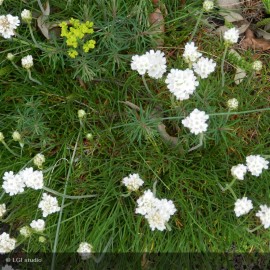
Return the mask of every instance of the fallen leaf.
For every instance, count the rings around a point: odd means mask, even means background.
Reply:
[[[223,11],[219,13],[221,14],[219,15],[223,16],[226,21],[231,22],[241,21],[244,20],[243,16],[239,13],[232,11]]]
[[[234,77],[234,81],[237,85],[241,83],[246,76],[247,75],[245,71],[246,70],[244,70],[237,66],[236,68],[236,72]],[[232,54],[240,60],[241,58],[240,54],[235,51],[234,49],[230,49],[229,54]]]
[[[269,50],[270,48],[270,41],[265,39],[259,38],[255,38],[254,33],[249,29],[248,28],[245,35],[245,39],[240,42],[240,44],[241,48],[245,49],[249,49],[250,48],[254,50],[263,50],[261,51]]]
[[[151,34],[156,34],[158,35],[158,39],[157,37],[156,42],[158,46],[162,46],[164,44],[164,40],[162,36],[162,35],[165,31],[164,21],[164,17],[163,17],[162,13],[158,7],[154,12],[149,15],[149,21],[152,27],[151,28]]]
[[[45,5],[45,9],[44,7],[43,12],[37,19],[37,23],[39,28],[44,36],[48,39],[50,39],[49,30],[49,24],[45,22],[50,14],[50,8],[49,1],[47,1]]]
[[[235,10],[237,9],[241,9],[241,4],[239,0],[217,0],[217,4],[220,8],[227,9]]]

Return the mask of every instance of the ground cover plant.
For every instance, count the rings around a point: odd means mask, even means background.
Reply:
[[[269,191],[269,89],[268,20],[267,1],[255,1],[260,10],[260,17],[253,15],[254,7],[249,2],[230,1],[178,1],[174,0],[154,1],[113,0],[107,1],[19,1],[3,0],[0,6],[0,77],[1,81],[0,148],[1,165],[0,206],[0,249],[2,269],[60,269],[63,265],[72,269],[88,269],[99,266],[103,269],[125,267],[132,260],[138,267],[146,269],[178,261],[182,252],[181,262],[187,267],[206,269],[216,263],[216,269],[229,268],[238,260],[239,264],[250,264],[246,257],[232,257],[225,262],[209,253],[258,253],[269,252],[270,204]],[[119,253],[127,253],[124,262],[112,256]],[[268,267],[267,258],[260,258],[261,266]],[[200,253],[208,254],[207,259],[200,257]],[[150,257],[154,253],[160,253],[158,257]]]

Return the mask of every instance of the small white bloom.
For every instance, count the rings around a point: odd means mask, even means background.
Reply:
[[[22,178],[27,188],[28,187],[36,190],[41,189],[42,189],[44,185],[43,179],[43,175],[42,171],[34,171],[32,167],[28,168],[26,168],[23,170],[19,172],[20,177]]]
[[[242,164],[238,164],[238,165],[232,167],[231,169],[231,173],[233,177],[239,180],[244,180],[244,177],[247,172],[247,168],[246,166]]]
[[[4,204],[0,204],[0,218],[4,217],[3,216],[6,212],[6,205]]]
[[[19,132],[18,131],[14,131],[12,135],[13,140],[16,141],[21,141],[21,136]]]
[[[230,99],[227,101],[227,105],[230,110],[234,110],[238,108],[239,103],[237,99],[235,98],[231,98],[233,99]]]
[[[15,57],[14,54],[10,53],[8,53],[6,58],[8,59],[6,60],[13,61]]]
[[[41,219],[37,219],[39,220],[34,220],[30,223],[30,227],[36,231],[39,232],[43,232],[45,228],[45,221]]]
[[[263,66],[262,62],[259,60],[255,60],[257,61],[254,61],[252,66],[253,70],[258,72],[261,71],[261,70]]]
[[[33,159],[33,163],[39,168],[42,168],[42,166],[45,161],[45,156],[43,154],[39,153],[38,154],[37,153]]]
[[[163,214],[161,210],[162,209],[157,208],[153,208],[150,212],[147,213],[145,217],[148,221],[150,227],[153,232],[156,229],[162,231],[164,231],[166,228],[166,222]]]
[[[78,247],[77,251],[81,257],[83,259],[81,260],[86,260],[90,258],[91,256],[91,255],[93,248],[91,244],[90,246],[90,244],[86,242],[82,242],[81,244],[80,242],[79,249]]]
[[[223,36],[226,43],[228,44],[232,44],[237,43],[237,42],[239,38],[239,30],[234,27],[235,28],[231,28],[224,32],[224,36]]]
[[[27,23],[31,22],[32,18],[32,14],[30,10],[24,9],[21,13],[22,22],[23,21]]]
[[[253,205],[251,200],[250,200],[246,197],[241,198],[243,199],[237,199],[236,203],[235,201],[235,206],[234,211],[237,217],[241,216],[245,214],[249,213],[250,210],[253,209]]]
[[[199,82],[195,79],[197,79],[192,70],[188,69],[184,70],[172,69],[171,70],[167,77],[165,81],[170,92],[174,94],[178,100],[184,100],[189,99],[190,95],[192,95],[199,84]]]
[[[136,70],[140,75],[144,75],[147,71],[148,70],[150,65],[149,60],[149,59],[146,55],[138,56],[140,55],[136,55],[132,57],[131,68],[132,70]]]
[[[15,249],[16,240],[12,238],[10,238],[9,234],[8,234],[4,232],[0,235],[0,254],[4,254],[10,252]]]
[[[135,213],[143,215],[145,215],[148,213],[150,213],[158,202],[159,200],[156,198],[155,197],[151,190],[147,189],[149,190],[144,191],[144,194],[140,197],[138,198],[137,203],[138,207],[135,209]]]
[[[145,55],[148,59],[149,65],[147,69],[147,71],[148,75],[152,78],[158,79],[161,78],[166,71],[166,58],[164,57],[164,53],[159,50],[156,51],[156,52],[153,50],[148,51]]]
[[[14,175],[14,172],[10,171],[11,172],[5,172],[3,178],[4,181],[2,186],[6,193],[9,193],[10,196],[12,196],[23,192],[24,190],[25,184],[21,176],[17,174]]]
[[[25,237],[26,238],[30,236],[31,235],[31,231],[29,226],[23,226],[19,231],[21,235]]]
[[[193,68],[196,74],[197,73],[202,79],[206,78],[215,70],[216,64],[212,59],[208,59],[208,58],[201,57],[197,62],[193,64]]]
[[[2,132],[0,132],[0,142],[3,142],[5,138]]]
[[[43,211],[43,217],[47,217],[48,215],[53,213],[58,212],[60,211],[60,207],[58,206],[58,202],[56,198],[51,196],[46,193],[43,193],[42,195],[42,199],[39,204],[38,207],[39,208]]]
[[[261,174],[263,169],[268,169],[268,167],[269,161],[268,161],[259,155],[251,155],[246,157],[246,160],[248,171],[250,171],[253,176],[257,176],[257,177]]]
[[[214,5],[213,1],[207,0],[205,0],[203,3],[203,9],[207,12],[211,11],[214,7]]]
[[[86,135],[86,139],[90,141],[93,140],[93,135],[91,133],[87,133]]]
[[[28,55],[26,56],[21,59],[22,67],[26,69],[30,69],[33,65],[33,59],[32,55]]]
[[[260,218],[260,220],[264,227],[266,229],[270,227],[270,208],[265,205],[261,205],[260,208],[261,210],[256,213],[256,216]]]
[[[199,109],[194,109],[190,114],[189,116],[182,120],[182,124],[189,129],[190,129],[190,132],[196,135],[197,135],[206,131],[208,126],[209,125],[205,122],[209,119],[209,116],[203,111],[197,110]]]
[[[143,185],[144,181],[140,178],[139,174],[130,174],[130,175],[124,178],[123,178],[122,182],[128,189],[128,190],[132,191],[136,191],[140,188],[139,187]]]
[[[78,109],[78,117],[79,119],[83,119],[86,115],[86,112],[84,110],[80,109],[79,111]]]
[[[196,62],[202,55],[201,53],[197,51],[197,46],[196,48],[194,42],[190,42],[185,45],[184,54],[183,52],[183,57],[186,63],[190,63],[191,64]]]
[[[20,24],[19,18],[17,16],[13,16],[9,14],[7,15],[1,15],[0,18],[0,33],[4,38],[8,39],[15,35],[15,33],[14,31]]]

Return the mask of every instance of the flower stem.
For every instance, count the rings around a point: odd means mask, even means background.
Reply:
[[[0,201],[1,201],[5,194],[5,191],[3,191],[0,196]]]
[[[152,93],[149,88],[145,79],[145,77],[146,76],[142,75],[142,79],[145,87],[150,94],[152,95]]]
[[[157,180],[156,180],[153,185],[153,192],[154,196],[156,196],[156,192]]]
[[[260,225],[256,227],[253,229],[248,229],[247,227],[247,231],[251,233],[252,233],[256,231],[262,227],[263,225],[264,224],[260,224]]]
[[[76,199],[91,198],[98,196],[96,195],[88,195],[74,196],[68,195],[61,193],[58,192],[54,190],[44,186],[43,189],[44,190],[53,194],[57,196],[59,196],[66,199]]]
[[[31,25],[31,23],[27,23],[30,33],[32,39],[36,47],[41,48],[41,47],[37,42],[34,36],[33,31]]]
[[[200,133],[199,136],[199,144],[189,149],[188,152],[190,152],[197,149],[203,145],[203,143],[204,133]]]
[[[222,91],[221,95],[223,92],[223,88],[225,84],[225,80],[224,65],[225,59],[228,49],[228,45],[225,45],[225,49],[223,55],[221,64],[221,68],[222,82]]]
[[[21,156],[17,154],[11,150],[5,142],[6,141],[1,141],[2,143],[9,152],[13,155],[17,157],[19,157]]]
[[[201,21],[201,20],[203,13],[203,9],[199,14],[195,27],[189,40],[191,42],[195,35],[197,31],[199,24]]]
[[[33,78],[32,78],[30,69],[29,68],[27,69],[28,75],[30,80],[40,85],[42,85],[42,83],[37,80]]]
[[[222,192],[224,192],[231,188],[234,184],[236,180],[236,178],[232,178],[234,179],[229,183],[231,184],[226,184],[225,188],[221,187],[223,186],[219,184],[220,188],[221,188]]]

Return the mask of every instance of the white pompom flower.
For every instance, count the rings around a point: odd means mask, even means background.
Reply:
[[[205,79],[206,78],[215,70],[216,64],[212,59],[208,59],[208,58],[201,57],[197,62],[193,64],[193,68],[196,74],[198,74],[201,78]]]
[[[239,180],[244,180],[244,177],[247,172],[247,168],[246,166],[242,164],[238,164],[238,165],[232,167],[231,169],[231,173],[233,177]]]
[[[78,247],[77,251],[81,257],[83,259],[81,260],[86,260],[90,258],[92,256],[93,248],[91,244],[90,246],[90,244],[86,242],[82,242],[81,244],[80,242],[79,249]]]
[[[156,52],[153,50],[148,51],[145,55],[148,59],[149,65],[147,70],[147,74],[152,78],[158,79],[161,78],[166,71],[166,59],[164,55],[164,53],[159,50],[156,51]]]
[[[43,175],[42,171],[33,170],[33,169],[31,166],[30,168],[26,168],[23,170],[19,172],[20,177],[22,178],[25,184],[25,186],[36,190],[42,189],[44,185],[43,176]]]
[[[31,230],[29,226],[23,226],[19,231],[21,235],[25,237],[26,238],[30,236],[31,234]]]
[[[231,44],[237,43],[237,42],[239,38],[239,30],[234,27],[232,28],[231,28],[224,32],[224,35],[223,35],[225,42],[226,43],[230,45]]]
[[[45,228],[45,221],[41,219],[37,219],[39,220],[34,220],[30,223],[30,227],[37,232],[43,232]]]
[[[199,49],[195,46],[194,42],[190,42],[185,45],[184,54],[183,52],[183,57],[186,63],[191,64],[195,63],[202,55],[197,49]]]
[[[135,173],[134,174],[130,174],[129,176],[123,178],[122,182],[128,189],[128,190],[132,191],[136,191],[140,188],[139,187],[143,185],[144,181],[140,178],[139,174]]]
[[[13,16],[9,14],[7,15],[1,15],[0,18],[0,34],[6,39],[8,39],[15,35],[15,31],[14,30],[20,25],[20,21],[18,17],[17,16]]]
[[[4,232],[0,235],[0,254],[3,254],[8,253],[15,249],[16,240],[12,238],[10,238],[10,235]]]
[[[209,0],[205,0],[203,3],[203,7],[204,11],[208,12],[212,10],[214,7],[214,2]]]
[[[237,217],[244,215],[248,213],[249,213],[250,210],[253,209],[253,205],[251,200],[250,200],[246,197],[242,197],[244,198],[238,199],[237,199],[236,203],[235,201],[235,206],[234,211]]]
[[[3,183],[2,187],[7,194],[8,192],[10,196],[16,195],[23,192],[25,187],[25,184],[21,176],[17,174],[13,174],[15,173],[12,171],[8,172],[5,172],[3,178]]]
[[[266,229],[270,227],[270,208],[265,205],[261,205],[260,208],[260,212],[259,210],[256,214],[256,216],[260,218],[260,220],[264,227]]]
[[[22,67],[26,69],[30,69],[33,65],[33,59],[32,55],[28,55],[24,57],[21,59],[21,61]]]
[[[59,207],[57,199],[46,193],[43,193],[42,195],[42,199],[37,207],[41,209],[43,213],[43,217],[47,217],[49,215],[53,213],[58,212],[60,211],[60,207]]]
[[[233,99],[229,99],[227,102],[227,107],[231,110],[236,110],[238,107],[239,103],[237,99],[235,98],[231,98]]]
[[[32,14],[30,10],[24,9],[21,13],[22,22],[23,21],[27,23],[30,23],[32,19]]]
[[[260,60],[257,60],[253,62],[252,66],[253,70],[258,72],[262,70],[263,64]]]
[[[35,155],[33,159],[33,163],[40,169],[42,168],[42,166],[45,161],[45,156],[43,154],[39,153]]]
[[[259,155],[251,155],[246,157],[246,162],[248,170],[253,176],[257,176],[257,177],[262,173],[263,169],[268,169],[268,167],[269,161],[268,161]]]
[[[197,135],[206,131],[208,126],[209,125],[205,122],[209,119],[209,116],[203,111],[201,111],[196,108],[191,112],[189,116],[182,120],[182,124],[190,130],[190,132],[196,135]]]
[[[176,99],[181,100],[185,100],[189,99],[190,95],[192,95],[199,84],[195,75],[193,71],[189,69],[184,70],[172,69],[171,70],[167,77],[165,81],[170,92],[175,95]]]
[[[131,69],[137,71],[140,75],[144,75],[147,71],[148,70],[150,65],[149,60],[149,59],[146,55],[138,56],[140,55],[135,55],[132,57],[131,68]]]

